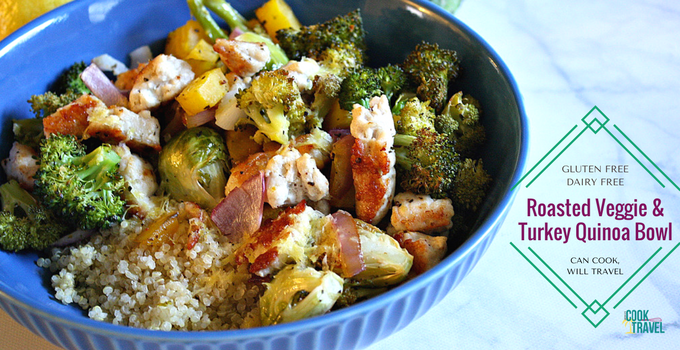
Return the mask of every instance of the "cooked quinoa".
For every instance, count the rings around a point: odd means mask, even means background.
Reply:
[[[90,318],[122,325],[160,330],[209,330],[232,329],[254,326],[259,324],[257,304],[264,286],[252,281],[245,265],[236,265],[230,257],[235,247],[230,243],[214,228],[202,227],[199,240],[191,250],[187,249],[187,231],[181,229],[167,242],[157,247],[141,245],[133,239],[142,232],[142,221],[133,217],[76,246],[53,249],[49,258],[42,258],[37,261],[39,266],[49,268],[53,275],[51,279],[56,298],[66,304],[74,303],[86,310]]]

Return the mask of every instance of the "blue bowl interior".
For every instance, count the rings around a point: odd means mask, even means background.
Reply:
[[[448,267],[461,262],[505,212],[511,201],[510,187],[516,182],[522,169],[526,151],[526,119],[516,86],[505,66],[487,44],[472,31],[451,16],[428,3],[419,1],[350,0],[327,2],[308,2],[301,0],[288,0],[291,6],[303,24],[313,24],[361,7],[368,41],[370,65],[379,66],[388,63],[400,63],[415,46],[423,40],[436,43],[445,48],[455,49],[461,62],[461,75],[450,88],[474,95],[481,102],[488,140],[482,156],[485,166],[495,180],[474,227],[480,228],[470,236],[459,239],[460,246],[437,268],[393,291],[363,303],[360,309],[365,311],[373,303],[387,302],[402,289],[425,283]],[[77,0],[41,17],[0,42],[0,119],[0,158],[5,158],[11,146],[12,132],[11,120],[33,117],[26,101],[32,94],[41,94],[49,89],[59,73],[76,61],[88,61],[94,57],[107,53],[127,63],[127,53],[140,46],[151,44],[156,53],[160,52],[167,33],[185,23],[190,17],[186,2],[182,0],[129,0],[92,2]],[[198,339],[209,336],[209,332],[178,335],[126,328],[89,320],[78,307],[62,305],[53,298],[48,276],[34,264],[38,256],[34,253],[13,254],[0,251],[0,295],[44,313],[48,317],[82,324],[90,329],[101,328],[114,332],[144,335],[155,334],[159,337],[187,337]],[[232,4],[248,18],[262,1],[232,0]],[[327,315],[298,323],[305,327],[320,324]],[[231,331],[233,335],[266,334],[265,330]],[[333,318],[352,316],[354,307],[339,311]],[[0,181],[5,182],[5,174],[0,171]],[[294,327],[289,324],[277,327]]]

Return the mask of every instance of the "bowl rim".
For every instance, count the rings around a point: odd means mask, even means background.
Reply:
[[[104,335],[110,335],[145,341],[172,341],[181,343],[232,341],[243,339],[258,339],[273,338],[285,334],[300,333],[311,329],[336,325],[347,319],[352,319],[358,315],[367,314],[384,306],[394,299],[400,299],[423,288],[430,282],[441,277],[471,254],[484,239],[493,233],[493,227],[501,224],[510,208],[519,188],[508,187],[501,200],[491,209],[487,219],[455,250],[434,267],[423,274],[397,287],[377,296],[346,308],[315,317],[298,321],[270,326],[235,330],[201,331],[169,331],[153,330],[113,324],[108,322],[94,320],[87,317],[73,319],[59,310],[44,310],[32,299],[23,294],[10,292],[0,289],[2,299],[50,321],[84,331]],[[453,24],[465,34],[478,42],[492,60],[498,71],[509,83],[519,114],[519,151],[517,155],[517,162],[510,185],[518,182],[526,166],[528,151],[528,119],[526,115],[521,94],[514,78],[504,62],[487,42],[464,23],[445,10],[427,0],[394,0],[418,7],[422,7]],[[14,46],[31,38],[31,33],[68,14],[74,10],[91,4],[92,0],[74,0],[40,16],[18,29],[0,41],[0,57]],[[0,287],[6,285],[0,280]]]

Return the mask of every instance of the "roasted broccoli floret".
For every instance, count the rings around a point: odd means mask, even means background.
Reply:
[[[316,128],[321,128],[323,123],[324,118],[328,113],[332,107],[340,92],[343,79],[338,75],[326,72],[316,76],[314,80],[312,89],[313,95],[313,100],[310,104],[309,112],[306,118],[307,129]]]
[[[411,135],[397,134],[394,139],[396,158],[396,164],[399,176],[398,180],[402,190],[420,194],[427,194],[434,198],[442,198],[447,197],[453,187],[453,183],[460,164],[460,157],[455,151],[452,143],[447,135],[440,134],[431,129],[425,128],[418,131],[417,135]]]
[[[59,94],[63,94],[70,91],[77,94],[79,96],[83,94],[90,94],[91,92],[80,77],[81,73],[87,68],[87,64],[82,61],[75,63],[64,72],[60,76],[55,84],[54,88],[51,90]]]
[[[229,36],[217,23],[210,14],[209,10],[213,12],[218,16],[225,21],[232,31],[237,30],[244,32],[235,39],[250,42],[258,42],[266,44],[270,52],[270,60],[265,67],[267,69],[275,69],[287,63],[288,59],[283,49],[272,41],[260,28],[256,28],[249,26],[249,22],[235,9],[225,0],[187,0],[191,14],[192,14],[203,28],[208,36],[213,42],[219,38],[228,38]]]
[[[241,123],[245,122],[253,124],[259,128],[255,136],[256,140],[263,141],[262,134],[271,140],[284,144],[288,143],[291,138],[304,133],[306,120],[305,114],[307,111],[297,86],[285,70],[277,70],[260,73],[252,82],[251,86],[237,94],[239,108],[243,109],[250,119],[241,119]]]
[[[352,69],[363,66],[364,62],[363,51],[357,47],[353,42],[338,42],[333,44],[323,51],[317,58],[317,60],[322,68],[328,72],[339,76],[344,79]]]
[[[313,85],[309,92],[313,98],[307,99],[310,109],[307,119],[307,128],[321,127],[325,117],[332,108],[339,96],[342,86],[342,82],[349,72],[358,67],[362,67],[363,61],[362,54],[353,43],[337,43],[325,50],[319,57],[318,65],[319,69],[314,76]]]
[[[119,166],[120,158],[109,144],[103,144],[90,153],[86,153],[86,148],[74,136],[56,134],[42,141],[40,149],[39,168],[35,175],[35,187],[34,194],[43,205],[54,212],[60,217],[76,224],[79,229],[95,229],[108,227],[112,224],[122,220],[125,209],[125,202],[121,197],[125,185],[124,181],[117,171]]]
[[[14,180],[10,181],[0,186],[0,196],[2,200],[2,212],[0,212],[0,246],[3,250],[18,251],[29,249],[41,250],[50,246],[69,230],[66,225],[60,222],[48,211],[41,207],[35,199]]]
[[[463,161],[457,173],[453,183],[453,189],[451,195],[452,202],[455,207],[469,210],[476,211],[483,201],[485,197],[492,180],[489,174],[484,170],[482,160],[473,160],[468,158]]]
[[[340,107],[345,110],[351,111],[356,103],[369,109],[369,102],[373,96],[381,96],[383,92],[381,84],[373,68],[367,67],[360,67],[350,72],[343,81],[339,95],[339,99]]]
[[[387,66],[381,67],[376,70],[376,74],[380,83],[383,92],[389,101],[391,101],[393,96],[397,95],[407,83],[407,76],[402,68],[396,65],[388,64]]]
[[[493,180],[489,174],[483,169],[482,159],[476,160],[468,158],[463,161],[456,175],[450,197],[456,213],[452,219],[451,237],[468,234],[471,230],[477,217],[476,213],[484,200],[491,184]]]
[[[401,134],[417,136],[422,129],[435,130],[435,119],[436,117],[433,110],[429,106],[429,101],[421,102],[416,96],[403,103],[398,114],[393,114],[396,130],[398,134]]]
[[[450,81],[456,78],[458,74],[459,66],[456,52],[448,49],[442,49],[436,44],[431,44],[424,42],[417,45],[415,49],[408,55],[403,64],[404,71],[407,73],[411,81],[416,87],[417,96],[424,101],[431,101],[430,105],[438,112],[442,109],[448,96],[448,85]]]
[[[13,119],[13,131],[15,140],[22,144],[23,144],[37,150],[39,147],[41,140],[44,139],[44,131],[42,118],[29,118],[25,119]]]
[[[436,119],[435,126],[438,132],[448,134],[455,143],[457,151],[465,158],[476,157],[481,147],[486,139],[486,135],[484,127],[480,121],[480,106],[477,100],[468,95],[464,96],[461,91],[453,95],[442,112]]]
[[[28,101],[31,105],[31,109],[37,117],[45,117],[50,115],[55,112],[58,108],[62,107],[70,103],[82,95],[92,93],[79,76],[87,66],[84,62],[76,62],[62,73],[57,80],[51,90],[41,95],[33,95]]]
[[[52,114],[62,107],[68,105],[82,95],[72,91],[65,92],[67,93],[59,94],[52,92],[47,92],[41,95],[33,95],[28,101],[31,106],[31,111],[35,114],[36,118],[41,118],[46,117]]]
[[[370,100],[374,97],[384,95],[390,100],[395,94],[399,93],[406,82],[406,75],[400,67],[393,65],[386,65],[388,66],[377,68],[365,67],[360,67],[350,71],[343,82],[340,93],[339,100],[341,108],[351,111],[355,103],[368,108]]]
[[[83,61],[75,63],[60,75],[51,90],[41,95],[34,95],[28,100],[32,111],[35,115],[36,119],[30,119],[14,120],[13,130],[16,139],[22,143],[30,146],[36,148],[43,137],[43,131],[42,118],[49,116],[55,112],[60,108],[69,104],[84,94],[90,94],[91,92],[86,86],[80,77],[80,75],[87,66]]]
[[[415,97],[417,97],[415,93],[407,91],[401,93],[394,102],[391,109],[393,115],[398,115],[402,112],[401,111],[407,102]]]
[[[319,56],[328,48],[339,42],[342,43],[352,43],[363,53],[366,47],[362,18],[359,9],[358,9],[343,16],[339,16],[323,23],[303,27],[297,30],[291,28],[278,30],[276,36],[279,43],[290,59],[299,60],[303,57],[306,57],[318,60]]]

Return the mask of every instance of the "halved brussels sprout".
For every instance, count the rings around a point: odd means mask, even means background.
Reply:
[[[224,139],[215,131],[207,127],[194,127],[186,130],[177,135],[164,146],[159,156],[158,169],[161,180],[161,188],[172,197],[178,200],[193,202],[208,210],[214,208],[224,196],[224,190],[228,176],[228,155]]]
[[[260,308],[262,325],[269,325],[294,321],[323,314],[330,310],[343,291],[343,279],[332,271],[318,271],[310,267],[301,267],[297,265],[290,265],[276,274],[260,300]]]
[[[357,230],[359,234],[361,242],[361,248],[365,266],[364,270],[350,279],[349,284],[354,286],[377,287],[382,287],[395,285],[403,281],[407,276],[413,264],[413,256],[403,249],[395,239],[388,235],[378,228],[359,219],[355,219]]]

